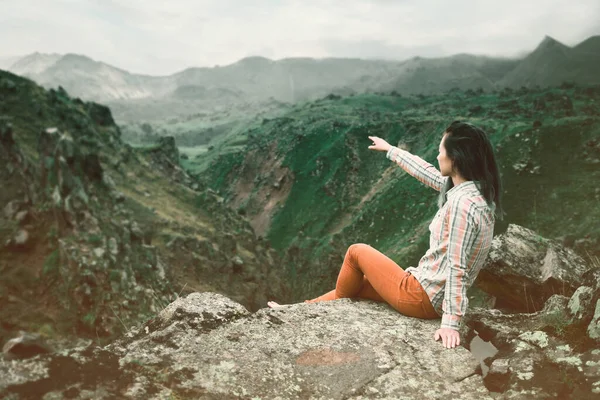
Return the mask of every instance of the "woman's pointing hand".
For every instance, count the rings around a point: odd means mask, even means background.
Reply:
[[[368,136],[369,139],[373,142],[371,146],[368,147],[369,149],[378,151],[382,151],[387,152],[392,146],[383,139],[380,138],[375,136]]]

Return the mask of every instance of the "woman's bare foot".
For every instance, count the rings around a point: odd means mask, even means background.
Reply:
[[[284,307],[284,305],[281,305],[273,301],[268,301],[270,302],[267,302],[268,307],[273,308],[273,309],[280,308]]]

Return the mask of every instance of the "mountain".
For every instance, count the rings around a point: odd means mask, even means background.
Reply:
[[[548,36],[547,35],[534,51],[526,57],[511,71],[498,82],[499,85],[513,88],[517,88],[522,86],[531,87],[538,85],[542,87],[557,86],[565,82],[571,82],[584,85],[596,84],[600,83],[600,74],[598,70],[599,52],[593,52],[597,47],[597,39],[592,38],[588,43],[584,42],[579,47],[571,48]]]
[[[324,59],[293,58],[274,61],[261,57],[249,57],[241,60],[231,65],[211,69],[203,68],[191,68],[173,76],[178,86],[187,85],[197,85],[206,87],[215,86],[239,91],[248,99],[265,99],[271,97],[281,101],[292,102],[303,101],[328,94],[331,90],[356,80],[363,76],[376,75],[386,71],[395,70],[398,63],[385,61],[328,58]]]
[[[334,58],[317,59],[305,58],[291,58],[274,61],[264,57],[248,57],[230,65],[207,68],[192,68],[167,76],[150,76],[134,74],[81,55],[33,54],[18,61],[9,69],[14,73],[26,76],[46,87],[61,86],[74,95],[101,101],[115,101],[117,108],[126,107],[128,102],[151,99],[167,103],[181,100],[194,101],[198,107],[207,108],[211,103],[228,106],[232,104],[261,102],[270,98],[289,103],[311,100],[333,93],[346,94],[369,91],[396,91],[409,94],[427,94],[442,93],[452,88],[492,90],[499,87],[544,86],[559,85],[566,81],[584,84],[598,82],[600,74],[596,73],[600,40],[598,36],[590,37],[572,49],[547,35],[534,51],[522,59],[512,59],[461,54],[439,58],[415,57],[405,61],[390,61]]]
[[[416,57],[403,63],[400,70],[391,82],[381,85],[380,89],[390,89],[409,94],[427,94],[442,93],[454,88],[459,88],[464,90],[471,89],[475,90],[480,88],[487,91],[496,89],[496,81],[516,66],[518,60],[504,59],[460,54],[455,56],[440,58],[429,58]]]
[[[151,97],[160,90],[156,87],[157,78],[141,75],[136,75],[101,62],[95,61],[87,57],[73,54],[61,55],[44,55],[36,53],[21,60],[11,66],[10,71],[16,74],[28,77],[48,88],[61,86],[74,95],[79,97],[93,99],[97,101],[102,101],[110,99],[134,99]]]
[[[292,102],[326,94],[333,88],[344,84],[365,75],[374,74],[392,68],[397,63],[382,61],[373,61],[353,59],[330,59],[318,60],[306,58],[290,59],[275,61],[260,57],[248,57],[228,66],[211,68],[191,68],[169,76],[155,77],[132,74],[104,63],[95,61],[85,56],[69,54],[63,56],[53,55],[41,55],[36,53],[21,60],[11,67],[11,72],[26,76],[47,87],[61,86],[76,96],[93,98],[98,101],[113,100],[128,100],[166,97],[173,95],[177,97],[184,93],[196,92],[198,100],[209,99],[216,101],[212,95],[216,89],[226,94],[235,93],[242,96],[244,100],[265,99],[272,97],[279,100]],[[202,89],[211,95],[206,97]]]

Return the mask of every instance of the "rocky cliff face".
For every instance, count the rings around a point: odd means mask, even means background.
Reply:
[[[69,334],[99,338],[110,337],[157,312],[179,296],[190,292],[211,290],[226,293],[253,311],[284,287],[276,269],[277,255],[256,237],[248,222],[224,205],[221,198],[179,167],[177,149],[171,137],[148,149],[135,149],[123,143],[108,107],[71,98],[63,89],[47,91],[22,78],[0,71],[0,272],[4,278],[0,281],[0,340],[5,341],[19,329],[51,337]]]

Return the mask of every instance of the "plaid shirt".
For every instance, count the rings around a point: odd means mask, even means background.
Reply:
[[[412,274],[421,284],[438,314],[442,315],[441,328],[459,329],[462,316],[465,314],[468,305],[467,290],[473,283],[484,263],[491,245],[495,219],[494,214],[495,204],[488,205],[479,188],[479,184],[473,181],[466,181],[450,189],[446,194],[447,201],[438,211],[429,226],[430,233],[430,248],[420,260],[417,268],[410,267],[405,270]],[[395,162],[407,172],[423,183],[441,192],[446,180],[436,168],[419,157],[396,147],[392,147],[387,153],[387,158]]]

